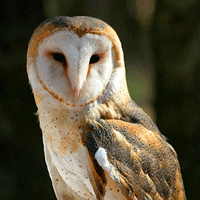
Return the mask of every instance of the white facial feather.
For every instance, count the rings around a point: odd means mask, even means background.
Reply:
[[[87,34],[80,38],[74,33],[66,30],[62,30],[55,33],[44,40],[39,46],[39,51],[36,66],[40,78],[48,89],[66,102],[70,104],[75,103],[76,105],[81,104],[85,104],[91,100],[95,100],[99,96],[101,96],[109,81],[114,68],[113,64],[112,45],[111,41],[108,40],[106,36],[102,36],[90,34]],[[66,68],[61,65],[63,64],[53,59],[52,53],[60,53],[64,55],[66,60],[67,64]],[[91,56],[95,54],[100,55],[100,60],[93,64],[89,64]],[[79,98],[74,98],[73,93],[74,89],[80,90]]]

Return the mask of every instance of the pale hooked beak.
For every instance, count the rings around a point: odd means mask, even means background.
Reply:
[[[81,66],[75,63],[75,64],[73,65],[77,67],[70,67],[70,64],[67,70],[67,75],[68,75],[71,92],[71,93],[75,100],[77,100],[80,95],[80,94],[82,90],[87,77],[88,66],[84,64]]]
[[[82,76],[78,76],[74,77],[76,76],[70,76],[73,77],[71,81],[70,79],[70,85],[71,93],[75,100],[77,100],[80,95],[81,92],[83,88],[85,80],[86,80],[86,76],[84,79]]]
[[[80,92],[82,89],[81,87],[79,90],[79,88],[75,86],[72,90],[72,93],[75,99],[77,99],[79,96]]]

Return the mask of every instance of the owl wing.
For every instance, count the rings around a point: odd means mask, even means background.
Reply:
[[[105,188],[106,182],[105,173],[107,173],[121,190],[122,194],[128,199],[152,199],[156,200],[167,199],[185,199],[184,189],[177,156],[174,150],[165,140],[160,133],[149,130],[140,123],[132,123],[114,119],[108,120],[101,119],[97,121],[90,121],[83,130],[82,140],[87,152],[88,167],[90,170],[90,175],[91,181],[98,199],[102,199],[105,194]]]

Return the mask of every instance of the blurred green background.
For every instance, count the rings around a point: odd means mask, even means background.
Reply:
[[[107,22],[115,29],[119,36],[123,46],[127,71],[128,86],[132,97],[154,120],[161,131],[168,139],[177,152],[181,167],[187,198],[193,200],[200,198],[200,89],[200,0],[100,0],[25,0],[1,0],[0,9],[0,105],[0,199],[7,200],[29,199],[40,200],[45,199],[56,200],[44,160],[42,140],[42,136],[36,116],[32,114],[37,111],[28,81],[26,71],[26,54],[28,42],[35,28],[45,19],[58,15],[65,15],[69,16],[82,15],[97,17]]]

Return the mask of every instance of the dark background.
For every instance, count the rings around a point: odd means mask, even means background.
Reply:
[[[123,46],[127,71],[128,86],[132,97],[154,120],[161,131],[168,139],[177,152],[181,167],[187,198],[192,200],[200,198],[200,90],[200,0],[103,0],[99,1],[85,0],[71,0],[67,1],[61,0],[2,0],[0,6],[0,199],[6,200],[13,199],[42,199],[56,200],[44,160],[42,140],[42,136],[36,116],[32,114],[37,111],[28,81],[26,71],[26,54],[28,42],[33,31],[43,20],[58,15],[65,15],[69,16],[84,15],[97,17],[107,22],[115,29],[119,36]]]

